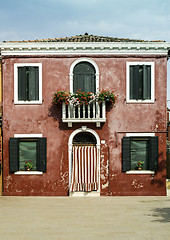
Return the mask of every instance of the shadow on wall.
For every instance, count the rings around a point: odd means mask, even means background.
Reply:
[[[159,167],[156,173],[155,174],[155,178],[152,179],[151,184],[152,185],[153,185],[157,184],[158,188],[160,187],[164,187],[162,186],[166,185],[166,161],[165,159],[162,159],[160,163],[159,161]],[[159,155],[159,159],[160,157],[163,158],[163,153],[160,153]],[[165,174],[163,175],[160,173],[165,172]]]
[[[151,221],[154,222],[159,222],[166,223],[170,222],[170,208],[156,208],[152,210],[151,209],[152,213],[151,216],[155,219]]]
[[[53,118],[55,122],[56,121],[59,122],[60,126],[62,122],[62,109],[61,105],[52,104],[48,109],[48,116]]]

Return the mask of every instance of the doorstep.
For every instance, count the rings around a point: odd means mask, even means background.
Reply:
[[[100,196],[100,192],[94,191],[90,191],[92,192],[71,192],[70,191],[69,196],[74,197],[99,197]]]

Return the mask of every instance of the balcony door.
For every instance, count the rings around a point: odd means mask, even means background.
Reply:
[[[79,132],[79,133],[75,135],[73,139],[72,152],[72,160],[71,177],[70,192],[97,192],[99,188],[99,148],[96,147],[97,142],[95,137],[92,133],[86,132]]]
[[[96,92],[96,78],[95,69],[93,65],[91,63],[87,62],[80,62],[74,67],[73,74],[73,92],[77,92],[77,90],[81,90],[83,92]]]

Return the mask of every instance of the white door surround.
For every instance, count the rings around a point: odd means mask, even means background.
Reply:
[[[96,147],[99,151],[100,152],[100,139],[98,135],[95,131],[91,129],[86,127],[87,126],[82,126],[81,128],[77,129],[73,132],[71,134],[69,138],[68,145],[69,169],[69,187],[71,183],[72,164],[72,155],[73,139],[75,135],[81,132],[85,132],[86,131],[92,134],[93,134],[96,139]],[[98,159],[98,164],[97,162],[98,168],[99,189],[95,192],[70,192],[70,196],[100,196],[100,162]],[[99,155],[99,159],[100,159],[100,154]]]

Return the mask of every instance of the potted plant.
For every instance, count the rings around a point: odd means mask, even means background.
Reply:
[[[27,161],[25,163],[25,169],[26,171],[30,171],[33,167],[33,163],[32,165],[31,160]]]
[[[63,89],[64,90],[57,90],[57,92],[53,94],[53,103],[58,104],[62,104],[60,103],[64,102],[67,104],[73,104],[74,106],[81,105],[84,103],[87,105],[92,103],[93,102],[104,102],[102,101],[108,102],[114,105],[117,98],[117,97],[114,93],[114,91],[104,90],[104,89],[95,93],[89,92],[82,92],[81,89],[77,90],[77,92],[75,93],[70,93]]]
[[[137,168],[138,170],[142,170],[142,165],[145,163],[140,161],[137,163]]]

